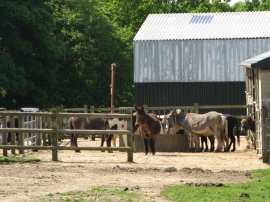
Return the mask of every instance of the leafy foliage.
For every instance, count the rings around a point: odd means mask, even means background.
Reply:
[[[52,19],[52,10],[41,1],[28,0],[22,1],[2,0],[0,4],[0,17],[1,21],[0,28],[0,54],[1,84],[1,103],[8,107],[14,107],[18,105],[45,105],[50,102],[48,94],[55,83],[54,77],[57,70],[57,58],[59,54],[57,44],[50,32]]]

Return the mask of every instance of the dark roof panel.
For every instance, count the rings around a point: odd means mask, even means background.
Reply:
[[[246,60],[240,63],[242,64],[239,65],[250,68],[255,68],[270,69],[270,51],[269,51],[251,58]]]

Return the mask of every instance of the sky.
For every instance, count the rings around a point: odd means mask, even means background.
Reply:
[[[230,0],[232,1],[228,4],[232,5],[238,2],[243,2],[245,0]]]

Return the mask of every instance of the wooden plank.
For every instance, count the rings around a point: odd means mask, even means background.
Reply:
[[[52,128],[54,132],[52,134],[52,161],[58,161],[58,150],[56,149],[57,145],[57,132],[55,132],[58,128],[58,118],[57,120],[58,111],[55,109],[51,111],[53,112],[53,113],[51,117],[52,124]]]
[[[18,145],[19,145],[23,146],[24,144],[23,133],[21,132],[19,132],[18,137]],[[24,116],[19,115],[18,118],[18,128],[22,128],[23,126],[23,120],[24,122],[23,117]],[[19,154],[23,154],[24,152],[24,150],[20,149],[19,152]]]
[[[5,145],[7,145],[7,132],[3,132],[2,139],[2,143],[3,147]],[[7,117],[5,116],[3,116],[2,120],[3,118],[3,127],[6,127],[7,125]],[[3,156],[7,157],[8,155],[7,149],[3,148]]]
[[[128,156],[128,162],[133,162],[133,136],[129,135],[127,137],[127,146],[130,148],[132,148],[132,150],[129,150],[127,154]],[[133,131],[132,128],[132,121],[133,120],[129,119],[127,121],[127,128],[129,131]]]
[[[128,151],[132,151],[134,150],[130,147],[76,147],[58,146],[26,146],[8,145],[0,145],[0,149],[21,149],[28,150],[32,149],[39,150],[78,150],[76,149],[83,150],[88,150],[90,151],[99,150],[118,151],[124,152]]]

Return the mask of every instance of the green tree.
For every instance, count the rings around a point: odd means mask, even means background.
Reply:
[[[239,12],[242,11],[258,11],[260,6],[260,0],[246,0],[243,2],[237,2],[233,7],[234,10]]]
[[[1,21],[0,26],[0,69],[1,73],[0,84],[0,102],[3,107],[16,108],[23,106],[31,106],[44,107],[50,105],[51,101],[51,98],[48,93],[56,83],[57,57],[61,52],[56,42],[51,35],[52,11],[42,0],[27,0],[23,1],[7,0],[0,0],[0,17]]]
[[[125,44],[117,36],[117,31],[109,19],[102,14],[99,10],[96,1],[86,0],[67,0],[63,1],[53,0],[48,4],[54,8],[54,34],[62,43],[64,47],[64,55],[58,75],[59,84],[55,90],[56,94],[60,95],[57,104],[63,104],[67,106],[81,106],[85,104],[97,106],[104,106],[108,107],[110,103],[109,90],[111,70],[110,67],[111,63],[115,62],[118,64],[117,69],[118,75],[116,84],[121,81],[119,94],[126,91],[128,81],[126,74],[130,74],[128,68],[131,67],[127,64],[130,60],[129,56],[125,52]]]
[[[259,6],[259,10],[262,11],[269,11],[270,9],[270,0],[262,0]]]

